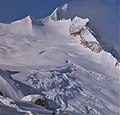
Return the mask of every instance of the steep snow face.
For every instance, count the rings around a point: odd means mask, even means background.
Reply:
[[[0,41],[0,67],[9,70],[13,69],[19,71],[20,73],[10,76],[9,71],[0,70],[0,89],[4,96],[0,97],[2,112],[0,110],[0,115],[6,108],[3,106],[11,107],[14,112],[13,114],[20,113],[33,114],[31,113],[39,114],[43,114],[48,115],[52,113],[51,111],[43,109],[41,106],[37,107],[34,103],[26,102],[27,100],[32,101],[40,96],[35,94],[43,95],[49,102],[50,110],[55,111],[56,114],[61,115],[65,112],[71,115],[81,115],[85,114],[92,115],[90,114],[97,115],[114,115],[119,113],[119,104],[118,100],[119,96],[118,89],[119,91],[119,73],[120,67],[117,66],[115,67],[116,60],[111,54],[106,52],[103,49],[101,52],[97,53],[94,52],[80,44],[84,38],[87,42],[98,42],[91,31],[91,29],[87,27],[88,19],[84,19],[77,17],[72,20],[62,20],[56,21],[51,19],[46,21],[43,26],[32,23],[29,17],[25,18],[26,19],[9,24],[1,30]],[[23,31],[23,29],[20,34],[16,31],[11,32],[12,30],[6,27],[8,26],[12,28],[15,23],[14,29],[22,30],[19,25],[28,23],[28,21],[31,25],[29,28],[30,31]],[[79,30],[77,37],[72,36],[70,32],[76,32]],[[26,28],[26,25],[22,25],[22,28]],[[14,101],[10,99],[6,98],[6,96],[13,99]],[[62,9],[66,10],[66,6]],[[7,34],[3,31],[6,30]]]
[[[26,18],[20,21],[17,21],[8,25],[9,27],[13,27],[13,24],[17,24],[15,30],[23,28],[26,30],[26,25],[23,25],[19,26],[21,23],[23,24],[27,22],[31,23],[27,25],[31,25],[28,30],[32,30],[31,31],[30,35],[28,31],[22,31],[24,32],[19,34],[15,31],[14,30],[14,34],[8,33],[0,36],[0,49],[1,57],[0,57],[2,61],[0,62],[1,64],[12,65],[27,65],[25,64],[34,65],[40,65],[38,64],[44,65],[48,65],[48,63],[58,65],[58,61],[60,63],[64,63],[64,61],[63,60],[68,58],[69,59],[70,57],[73,58],[74,56],[69,57],[69,54],[76,55],[76,51],[79,50],[85,54],[86,55],[91,55],[91,53],[86,54],[87,49],[81,48],[80,41],[81,43],[81,44],[86,46],[84,40],[91,43],[86,47],[92,46],[93,42],[94,42],[98,43],[96,39],[92,34],[90,29],[86,26],[89,20],[76,17],[74,20],[62,20],[58,21],[50,20],[45,23],[44,26],[39,26],[35,24],[32,23],[30,17],[26,17]],[[70,35],[72,31],[74,32],[81,29],[83,31],[79,32],[81,40],[76,38],[76,40],[71,36]],[[9,31],[11,31],[11,29],[6,27],[3,28],[2,31],[5,29]],[[112,61],[115,66],[116,60],[114,59],[113,58],[114,62]],[[64,54],[62,50],[62,49],[64,46]],[[105,53],[107,54],[106,58],[107,56],[109,59],[109,54]],[[77,55],[81,55],[78,52]],[[30,60],[34,60],[34,62],[32,61]],[[60,41],[60,42],[57,41],[61,40]],[[93,46],[92,49],[94,48]],[[18,27],[17,26],[18,23]]]
[[[55,10],[51,15],[47,17],[48,19],[59,20],[63,19],[64,18],[68,18],[69,17],[68,8],[68,4],[64,4],[66,5],[63,5],[63,7],[59,7],[55,9]]]
[[[28,36],[32,35],[32,21],[30,17],[30,16],[27,17],[21,20],[13,22],[14,23],[8,24],[0,24],[0,35],[4,36],[5,35],[11,35],[9,34],[13,35],[15,34],[16,35],[28,35]]]
[[[41,26],[33,25],[32,31],[33,35],[32,36],[24,35],[21,33],[17,35],[17,33],[16,33],[13,35],[9,34],[9,33],[3,36],[2,34],[0,37],[0,43],[1,61],[0,63],[4,64],[17,65],[26,64],[33,65],[45,64],[48,62],[54,64],[54,61],[52,59],[48,58],[47,57],[48,53],[56,51],[56,47],[59,46],[58,40],[61,39],[60,45],[64,45],[64,41],[66,41],[69,39],[66,39],[69,34],[69,26],[70,20],[65,20],[67,21],[59,21],[57,22],[51,21],[44,26],[43,27]],[[30,60],[34,60],[34,62],[33,62]],[[42,54],[41,56],[41,52],[43,52]],[[8,25],[11,26],[11,25],[12,24]],[[24,25],[23,28],[25,28]],[[52,56],[50,55],[49,55],[50,57]],[[45,60],[45,61],[42,60],[46,59]],[[57,58],[56,61],[58,60]],[[46,45],[47,43],[47,47]],[[54,58],[53,56],[52,58]],[[17,30],[17,27],[16,28]],[[55,42],[52,42],[53,41]],[[43,55],[44,54],[46,55]],[[45,62],[46,60],[46,63]]]
[[[120,57],[120,52],[119,47],[120,43],[119,32],[119,17],[118,19],[119,14],[118,13],[119,9],[119,5],[117,3],[118,0],[105,1],[103,0],[96,1],[96,0],[75,0],[72,2],[67,4],[67,9],[61,12],[58,10],[64,8],[64,6],[62,7],[57,8],[53,13],[52,15],[53,17],[56,13],[56,18],[52,18],[54,19],[57,20],[55,19],[59,20],[63,18],[67,19],[71,18],[72,20],[75,16],[79,16],[83,18],[84,18],[88,17],[90,20],[89,26],[96,32],[97,38],[97,39],[105,50],[112,53],[115,57],[119,59]],[[114,50],[114,51],[111,50],[115,49]],[[65,17],[64,15],[65,13]],[[106,46],[107,44],[107,48]],[[97,10],[98,9],[100,10]],[[60,13],[57,13],[58,12]]]
[[[17,35],[17,34],[16,30],[14,33],[16,33],[12,35],[9,33],[3,36],[4,35],[1,35],[0,40],[1,40],[0,47],[1,57],[0,57],[2,61],[0,62],[1,64],[20,65],[25,64],[33,65],[37,65],[42,64],[40,65],[45,65],[49,63],[53,64],[58,65],[58,61],[60,63],[64,62],[63,60],[68,58],[69,59],[70,58],[69,55],[70,54],[76,55],[76,52],[76,51],[81,49],[81,51],[86,55],[92,54],[90,52],[87,54],[85,53],[86,49],[82,49],[80,43],[79,39],[74,40],[72,36],[70,36],[69,30],[71,25],[76,21],[71,22],[71,20],[62,20],[58,21],[50,20],[43,26],[32,25],[32,32],[31,30],[32,35],[31,36],[28,31],[27,35],[23,35],[24,32]],[[88,34],[81,32],[81,37],[85,36],[83,37],[87,40],[85,41],[96,41],[95,37],[88,31],[90,30],[86,28]],[[88,19],[83,20],[85,19],[77,18],[76,16],[75,20],[78,20],[78,23],[76,23],[77,27],[77,30],[79,27],[79,29],[84,25],[85,28],[87,26],[85,25],[88,21]],[[14,23],[7,25],[11,27],[12,24],[16,24],[18,23],[18,28],[16,25],[16,29],[22,29],[19,27],[19,23],[24,23],[26,22],[26,18],[22,20]],[[62,50],[62,49],[64,46],[64,54]],[[24,28],[26,28],[25,24],[23,27]],[[72,59],[75,56],[71,56]],[[34,60],[34,62],[32,61],[30,60]],[[60,42],[57,41],[61,40],[60,41]],[[77,55],[81,55],[79,54],[77,54]],[[47,47],[46,45],[47,43]]]

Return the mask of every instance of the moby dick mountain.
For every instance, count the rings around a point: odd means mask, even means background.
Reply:
[[[81,13],[78,10],[74,9],[74,5],[80,1],[76,1],[57,8],[55,10],[51,15],[42,19],[36,19],[32,16],[28,16],[23,19],[7,24],[0,23],[0,115],[9,115],[11,111],[12,115],[78,115],[119,115],[119,91],[120,87],[119,80],[119,73],[120,69],[119,62],[119,52],[117,48],[112,46],[106,33],[103,33],[102,38],[105,34],[105,39],[100,39],[100,36],[94,30],[90,25],[95,25],[97,30],[98,25],[96,26],[97,20],[95,24],[91,17],[83,17]],[[75,11],[80,14],[78,16]]]

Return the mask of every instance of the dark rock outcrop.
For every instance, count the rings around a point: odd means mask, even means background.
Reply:
[[[45,107],[47,110],[48,108],[48,103],[47,99],[42,99],[38,98],[40,99],[35,100],[35,104]]]
[[[81,46],[82,44],[83,46],[88,48],[92,50],[91,51],[95,52],[96,53],[100,53],[102,51],[102,47],[99,45],[100,44],[94,41],[86,41],[85,39],[81,39],[80,42]]]
[[[0,90],[0,96],[3,96],[3,94]]]

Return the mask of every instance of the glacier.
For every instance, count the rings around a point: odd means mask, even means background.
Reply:
[[[94,23],[89,16],[85,18],[77,16],[73,18],[69,17],[70,15],[68,12],[70,11],[69,4],[65,4],[64,6],[58,8],[49,16],[43,19],[36,19],[30,16],[28,16],[23,19],[13,22],[9,24],[0,23],[0,91],[4,94],[0,96],[0,114],[8,115],[10,110],[12,115],[20,114],[25,115],[50,115],[54,114],[59,115],[118,115],[120,111],[119,110],[119,91],[120,87],[119,80],[120,68],[118,60],[112,53],[105,50],[98,39],[97,34],[94,30],[89,27],[89,23]],[[39,105],[36,105],[34,101],[38,98],[48,99],[49,108],[47,109]]]

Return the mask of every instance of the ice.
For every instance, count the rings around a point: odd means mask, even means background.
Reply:
[[[62,7],[58,7],[50,16],[43,19],[37,20],[30,16],[20,20],[14,22],[10,24],[0,24],[0,92],[4,93],[0,97],[0,115],[4,114],[9,115],[9,110],[12,115],[21,114],[34,115],[40,115],[44,114],[47,115],[56,114],[61,115],[65,114],[72,115],[119,115],[119,90],[120,86],[119,81],[120,68],[119,63],[113,54],[106,52],[102,46],[98,39],[97,33],[88,26],[92,21],[92,24],[96,26],[97,21],[93,21],[93,19],[89,15],[83,18],[76,15],[70,19],[62,19],[69,17],[68,13],[70,13],[72,8],[70,4],[66,4]],[[47,99],[49,106],[48,110],[43,107],[39,105],[35,105],[34,101],[39,98],[43,98]],[[110,50],[112,46],[103,44],[105,46]],[[96,48],[103,48],[96,52]],[[83,44],[84,39],[86,44],[88,45]],[[115,50],[111,50],[116,54]],[[73,33],[77,33],[78,33],[74,36]],[[106,41],[109,40],[105,37]],[[76,12],[79,13],[79,10]]]

